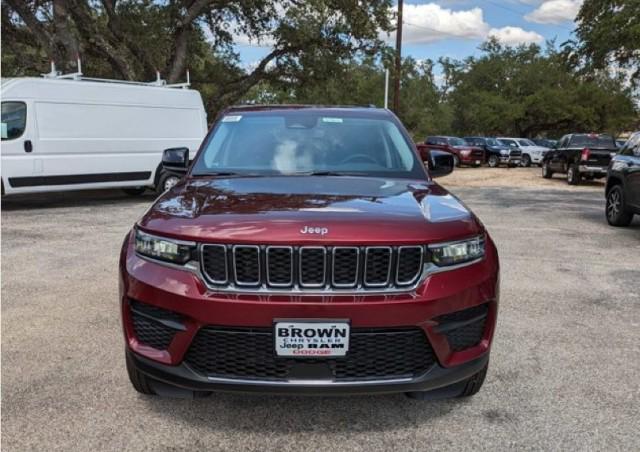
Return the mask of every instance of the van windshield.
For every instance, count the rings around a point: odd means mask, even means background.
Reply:
[[[338,111],[316,111],[293,110],[289,111],[241,112],[227,114],[219,121],[194,165],[192,176],[216,173],[226,173],[258,175],[302,175],[306,174],[376,176],[407,178],[425,178],[425,173],[409,141],[392,119],[369,115],[356,116]]]

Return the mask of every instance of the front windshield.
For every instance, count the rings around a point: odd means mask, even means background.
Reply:
[[[486,141],[487,145],[492,146],[502,146],[502,145],[497,139],[493,138],[487,138]]]
[[[287,111],[241,112],[227,115],[221,119],[195,164],[191,175],[203,175],[222,172],[243,175],[292,175],[327,172],[331,173],[410,178],[424,178],[425,173],[410,144],[398,127],[391,119],[364,114],[359,117],[352,112],[288,110]]]
[[[537,146],[532,141],[525,139],[524,139],[517,140],[521,146]]]
[[[447,139],[449,145],[454,146],[464,146],[468,145],[463,139],[455,137],[452,137]]]

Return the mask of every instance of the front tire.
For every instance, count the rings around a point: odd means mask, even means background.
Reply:
[[[491,155],[488,160],[488,166],[492,168],[495,168],[499,166],[499,158],[495,155]]]
[[[522,157],[522,166],[525,167],[530,167],[531,165],[531,159],[529,155],[528,154],[524,154]]]
[[[138,393],[146,395],[157,395],[157,393],[153,390],[152,386],[151,381],[147,376],[137,370],[128,354],[127,353],[126,362],[126,367],[129,378],[131,383],[133,387]]]
[[[416,391],[404,393],[406,396],[412,399],[421,400],[437,400],[455,398],[465,398],[470,397],[478,393],[482,386],[485,380],[488,367],[488,362],[481,370],[467,379],[449,386],[430,391]]]
[[[633,218],[633,214],[625,210],[624,191],[620,185],[616,185],[611,188],[607,195],[606,202],[606,215],[608,223],[613,226],[620,227],[629,226]]]
[[[569,185],[577,185],[580,183],[581,177],[578,166],[574,164],[570,165],[567,171],[567,181]]]
[[[548,162],[543,162],[542,165],[542,177],[548,179],[552,178],[553,174],[553,171],[550,169],[549,164]]]
[[[454,166],[456,167],[460,167],[460,160],[458,156],[456,155],[454,155],[453,158],[454,162]]]

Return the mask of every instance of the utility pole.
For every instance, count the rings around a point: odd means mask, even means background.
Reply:
[[[393,109],[396,114],[399,114],[400,104],[400,92],[401,70],[401,55],[402,33],[402,26],[403,18],[402,20],[403,8],[403,0],[398,0],[397,28],[396,33],[396,44],[395,67],[394,92],[394,103]]]
[[[385,78],[384,97],[384,108],[388,110],[388,101],[389,81],[389,69],[385,69]]]

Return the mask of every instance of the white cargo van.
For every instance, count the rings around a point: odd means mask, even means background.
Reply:
[[[167,180],[170,176],[161,172],[160,165],[163,149],[175,147],[188,147],[193,157],[207,131],[206,115],[199,92],[187,88],[187,84],[172,86],[161,81],[150,83],[122,82],[50,75],[43,78],[2,79],[1,160],[2,193],[6,194],[119,187],[131,194],[141,193],[145,187],[156,187],[161,191],[176,180]]]

